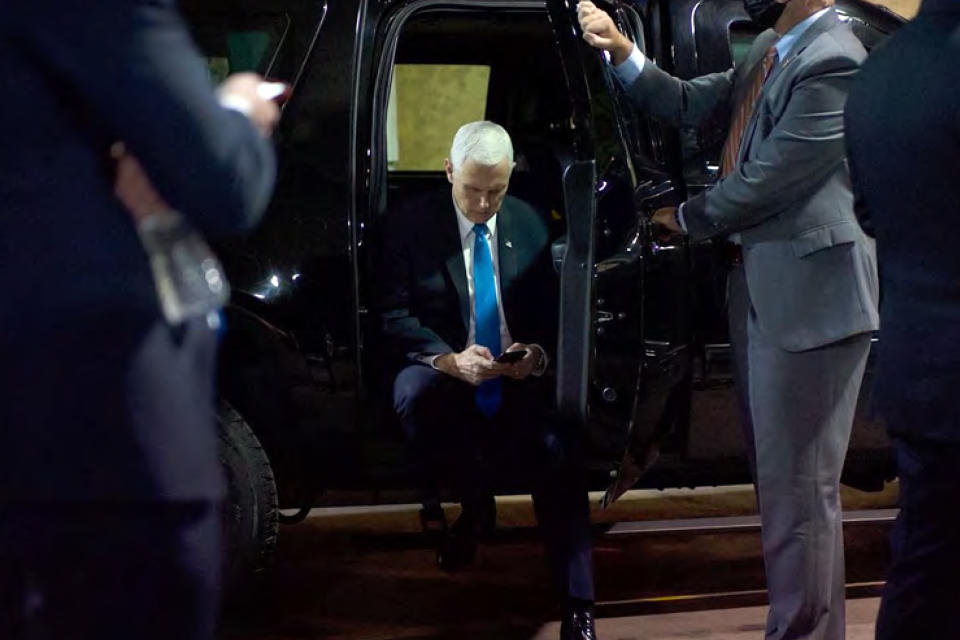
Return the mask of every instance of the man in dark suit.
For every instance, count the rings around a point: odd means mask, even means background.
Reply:
[[[762,522],[762,539],[770,604],[766,634],[767,640],[840,640],[844,635],[845,588],[840,478],[873,331],[878,327],[875,243],[862,232],[855,217],[843,136],[843,107],[850,86],[867,52],[833,8],[833,0],[744,0],[745,11],[764,31],[757,37],[741,66],[687,80],[671,77],[622,35],[607,15],[587,0],[580,3],[580,20],[587,43],[610,51],[617,72],[635,106],[654,117],[678,126],[696,127],[715,114],[731,114],[718,183],[675,208],[658,209],[652,219],[674,231],[686,233],[692,241],[726,239],[737,256],[728,281],[728,317],[744,423]]]
[[[960,237],[960,67],[960,4],[953,0],[924,0],[917,17],[871,54],[853,86],[846,108],[847,141],[863,226],[876,236],[881,279],[881,327],[875,402],[893,440],[898,462],[901,510],[892,533],[892,565],[884,591],[877,628],[877,639],[886,640],[951,636],[960,599],[960,518],[954,505],[960,480],[960,361],[960,259],[957,254]]]
[[[208,235],[248,228],[260,217],[271,192],[275,161],[266,134],[277,118],[276,108],[257,96],[258,77],[231,77],[220,87],[221,106],[210,87],[207,71],[172,0],[105,0],[93,3],[9,0],[0,13],[0,244],[0,375],[4,394],[0,407],[0,636],[5,638],[200,639],[212,637],[219,586],[219,501],[222,491],[212,407],[215,334],[202,317],[172,327],[163,320],[149,264],[131,213],[119,200],[135,206],[148,174],[159,196]],[[121,141],[128,153],[117,153],[123,171],[119,183],[110,148]]]
[[[490,532],[495,521],[494,482],[507,470],[532,486],[537,515],[554,571],[567,603],[561,638],[594,639],[591,605],[594,600],[587,497],[577,458],[575,434],[561,432],[549,419],[550,389],[544,376],[557,335],[556,279],[551,266],[548,238],[544,222],[526,203],[506,195],[513,166],[513,148],[507,131],[492,122],[475,122],[460,127],[444,167],[451,186],[388,215],[381,283],[381,309],[386,345],[400,367],[393,384],[394,407],[415,450],[430,472],[453,483],[461,498],[463,510],[442,544],[437,557],[441,567],[453,571],[472,561],[478,537]],[[514,363],[498,362],[504,352],[524,354]]]

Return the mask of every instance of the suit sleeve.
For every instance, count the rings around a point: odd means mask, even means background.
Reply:
[[[698,240],[748,228],[782,212],[809,194],[811,186],[822,182],[845,161],[843,114],[847,94],[859,65],[853,58],[838,56],[819,61],[797,79],[784,112],[767,138],[760,142],[756,155],[710,189],[687,202],[684,207],[684,220],[691,239]]]
[[[862,187],[853,158],[853,154],[848,153],[848,163],[851,176],[852,188],[854,199],[854,211],[857,219],[861,227],[866,234],[871,237],[875,237],[875,228],[864,195]]]
[[[662,70],[651,61],[647,60],[635,81],[627,87],[627,94],[638,109],[670,125],[695,127],[699,126],[720,108],[729,104],[732,94],[734,70],[706,75],[687,81],[676,78]]]
[[[95,2],[59,2],[52,0],[13,0],[13,6],[3,8],[11,19],[10,30],[52,76],[69,89],[63,99],[76,102],[75,110],[93,121],[114,140],[122,141],[139,160],[162,197],[208,233],[232,232],[249,228],[258,220],[269,200],[275,174],[275,160],[271,146],[243,115],[221,108],[214,94],[205,67],[173,0],[99,0]]]
[[[429,365],[425,356],[448,353],[455,351],[436,332],[421,324],[420,320],[412,313],[413,265],[410,245],[405,234],[404,215],[388,217],[386,232],[382,243],[383,249],[378,269],[377,310],[380,316],[382,334],[387,347],[394,357]]]
[[[559,326],[559,314],[560,280],[553,266],[549,240],[544,242],[546,247],[541,258],[538,262],[538,272],[537,281],[542,283],[541,297],[536,300],[538,311],[540,332],[538,335],[540,340],[539,344],[544,350],[548,360],[552,362],[556,359],[557,342]]]

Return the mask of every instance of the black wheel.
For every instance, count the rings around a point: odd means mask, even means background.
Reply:
[[[222,528],[225,557],[223,577],[225,592],[228,596],[242,594],[268,568],[276,548],[278,524],[278,496],[272,468],[266,453],[250,427],[229,404],[222,402],[218,409],[218,429],[220,440],[220,458],[226,482],[226,493],[222,514]]]

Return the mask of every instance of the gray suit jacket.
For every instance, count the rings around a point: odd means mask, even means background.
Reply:
[[[689,200],[684,207],[684,222],[693,241],[740,231],[746,275],[757,322],[784,350],[804,351],[878,328],[878,284],[874,241],[863,233],[854,215],[852,190],[844,149],[843,110],[850,85],[867,52],[849,29],[831,9],[802,34],[787,56],[771,72],[745,134],[736,170],[705,192]],[[742,67],[683,82],[649,63],[627,92],[641,109],[674,125],[696,126],[719,109],[729,110],[747,89],[750,72],[776,38],[772,30],[759,35]]]

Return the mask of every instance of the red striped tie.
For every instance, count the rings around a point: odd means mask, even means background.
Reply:
[[[749,88],[733,113],[730,127],[721,158],[720,176],[724,177],[733,171],[738,157],[746,127],[750,121],[766,80],[771,70],[777,61],[778,55],[775,46],[771,46],[760,63],[752,70]]]

